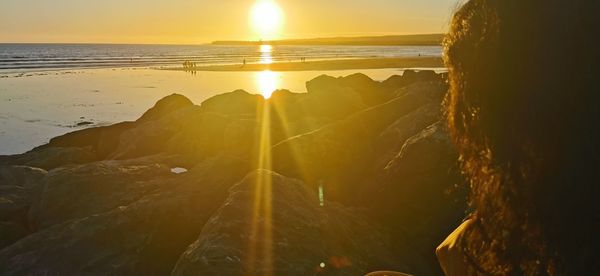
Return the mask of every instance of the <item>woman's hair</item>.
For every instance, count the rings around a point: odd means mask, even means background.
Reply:
[[[469,203],[474,210],[475,227],[466,234],[461,248],[466,260],[471,264],[470,271],[476,274],[557,274],[580,275],[592,271],[600,272],[600,212],[600,69],[600,0],[472,0],[465,3],[453,16],[450,32],[445,41],[445,61],[449,71],[450,90],[445,99],[445,112],[450,134],[459,151],[462,170],[469,180],[471,191]]]

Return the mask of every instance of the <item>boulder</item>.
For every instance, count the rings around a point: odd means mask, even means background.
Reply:
[[[177,176],[170,172],[170,167],[163,164],[152,163],[141,160],[132,160],[130,161],[103,161],[75,166],[69,166],[53,170],[45,178],[36,199],[29,213],[31,224],[37,229],[41,229],[76,218],[81,218],[108,211],[117,207],[127,205],[158,189]]]
[[[400,118],[416,110],[420,107],[432,103],[439,103],[444,92],[443,86],[438,83],[429,83],[424,85],[418,84],[406,88],[402,95],[388,102],[362,111],[354,115],[314,131],[287,139],[275,145],[272,150],[274,169],[282,174],[303,180],[315,189],[318,185],[323,184],[331,200],[353,205],[355,201],[354,197],[360,189],[361,179],[365,177],[377,158],[377,137],[391,124]]]
[[[169,275],[181,253],[198,237],[203,226],[227,196],[227,190],[233,184],[239,181],[248,170],[247,164],[234,158],[219,156],[205,161],[178,177],[165,182],[162,189],[145,195],[141,198],[127,205],[120,206],[108,211],[54,225],[26,237],[0,251],[0,268],[3,274],[16,275]]]
[[[394,91],[403,87],[419,82],[437,82],[441,81],[445,83],[446,80],[445,73],[438,74],[431,70],[418,70],[420,71],[412,70],[405,70],[402,75],[393,75],[381,83],[387,90]]]
[[[0,185],[11,186],[15,186],[22,187],[26,189],[32,189],[36,187],[46,175],[48,173],[45,170],[38,168],[23,166],[0,166]]]
[[[466,203],[466,192],[463,185],[464,181],[461,177],[457,167],[457,155],[441,121],[426,128],[406,141],[398,155],[391,160],[379,176],[374,176],[373,181],[367,184],[372,188],[362,192],[364,204],[369,204],[372,217],[377,219],[394,234],[393,241],[397,256],[411,264],[410,273],[429,275],[441,273],[434,255],[435,248],[460,222],[465,217]]]
[[[17,241],[26,236],[30,232],[24,226],[18,223],[12,222],[8,222],[0,221],[0,250],[12,244]],[[1,273],[1,266],[0,271]]]
[[[222,94],[214,96],[204,101],[200,106],[200,110],[203,112],[209,112],[227,115],[238,115],[242,114],[251,115],[257,115],[265,101],[261,95],[251,94],[243,90],[237,90],[232,92]]]
[[[193,103],[189,99],[182,95],[178,94],[173,94],[159,100],[154,106],[143,114],[136,122],[139,123],[143,123],[159,119],[173,112],[186,108],[193,106]]]
[[[247,275],[251,274],[288,275],[362,275],[375,269],[388,266],[391,255],[385,237],[381,235],[377,228],[360,217],[358,212],[327,202],[324,206],[320,206],[317,194],[307,189],[300,181],[284,177],[271,171],[259,170],[250,174],[230,189],[228,198],[204,227],[198,238],[183,254],[177,263],[172,275]]]
[[[81,164],[94,161],[98,158],[94,152],[93,152],[91,147],[41,147],[25,153],[17,155],[13,155],[5,164],[10,165],[24,166],[41,168],[46,170],[50,170],[61,166],[73,164]]]
[[[326,75],[322,75],[306,83],[308,94],[298,101],[299,108],[303,109],[305,114],[317,117],[327,117],[335,119],[340,119],[364,109],[366,105],[363,101],[361,96],[353,88],[345,86],[337,79]]]
[[[387,165],[400,151],[406,140],[418,133],[428,126],[440,120],[441,118],[441,107],[440,103],[434,102],[425,105],[399,118],[391,124],[376,138],[375,149],[377,160],[374,164],[373,170],[383,170]]]
[[[41,169],[19,166],[10,166],[6,167],[0,167],[0,221],[13,221],[25,224],[27,220],[26,215],[32,203],[32,196],[33,192],[41,183],[47,172]]]
[[[41,169],[21,166],[2,166],[0,169],[0,249],[5,247],[15,242],[26,235],[30,232],[27,216],[29,210],[32,203],[32,196],[33,192],[40,184],[47,172]]]

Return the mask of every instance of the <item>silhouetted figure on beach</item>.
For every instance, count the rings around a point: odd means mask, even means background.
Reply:
[[[600,36],[600,1],[584,0],[559,1],[507,0],[470,0],[453,17],[450,33],[445,42],[445,59],[449,72],[450,90],[445,99],[445,110],[450,134],[460,154],[461,167],[470,184],[470,206],[474,211],[471,217],[437,249],[438,258],[447,275],[591,275],[600,272],[600,95],[600,56],[595,38]]]

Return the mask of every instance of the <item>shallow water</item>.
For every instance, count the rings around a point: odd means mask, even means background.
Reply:
[[[241,89],[258,94],[265,86],[263,72],[199,72],[194,75],[181,71],[122,68],[120,69],[93,69],[73,71],[61,71],[9,74],[0,78],[0,154],[10,154],[21,153],[48,142],[50,138],[83,128],[136,120],[158,100],[173,93],[183,94],[197,104],[215,95]],[[376,80],[384,80],[393,75],[403,73],[397,69],[376,69],[369,70],[274,72],[269,77],[266,86],[276,89],[284,88],[296,92],[305,92],[305,82],[322,74],[334,76],[344,76],[359,72],[363,73]]]

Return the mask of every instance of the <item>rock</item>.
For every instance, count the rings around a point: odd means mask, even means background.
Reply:
[[[352,211],[335,204],[320,207],[317,195],[308,189],[299,181],[287,178],[269,171],[259,170],[248,175],[241,182],[230,189],[229,196],[225,202],[205,226],[197,240],[184,252],[171,275],[242,275],[255,274],[286,275],[361,275],[380,266],[386,266],[390,255],[385,237],[381,236],[376,228]],[[255,202],[265,195],[270,196],[265,202]],[[322,262],[326,267],[320,268]]]
[[[26,189],[21,187],[15,186],[0,185],[0,221],[17,220],[21,218],[26,214],[30,204],[29,195]]]
[[[425,128],[441,119],[441,106],[438,102],[427,104],[404,116],[402,116],[389,126],[377,137],[375,150],[377,157],[377,161],[374,165],[374,170],[382,170],[400,151],[407,139],[418,133]]]
[[[364,74],[357,73],[344,77],[336,78],[324,75],[318,77],[306,83],[306,88],[309,93],[316,93],[320,91],[333,91],[343,89],[351,90],[359,95],[362,102],[367,106],[371,106],[383,103],[391,99],[393,95],[389,93],[381,83],[373,80]]]
[[[327,117],[335,119],[340,119],[359,111],[365,108],[366,106],[361,97],[355,90],[340,83],[340,81],[333,77],[322,75],[306,83],[308,95],[298,101],[298,105],[308,114],[318,117]]]
[[[164,185],[171,178],[175,177],[170,171],[170,166],[153,163],[147,163],[141,160],[133,161],[101,161],[82,165],[65,167],[53,170],[45,178],[39,193],[38,199],[30,212],[31,223],[38,229],[44,228],[73,219],[85,217],[95,214],[105,212],[120,206],[125,206],[139,199]]]
[[[50,170],[62,166],[74,164],[81,164],[93,161],[97,159],[96,154],[92,151],[91,147],[68,147],[64,148],[62,147],[45,147],[43,148],[39,148],[20,155],[14,155],[8,163],[11,165],[17,165],[41,168],[46,170]]]
[[[400,152],[385,168],[383,177],[373,178],[377,181],[369,183],[371,190],[363,190],[364,197],[363,202],[371,207],[372,216],[378,220],[395,234],[393,241],[395,252],[399,258],[411,264],[410,273],[428,275],[441,273],[435,257],[432,253],[436,247],[460,222],[465,215],[466,206],[465,202],[466,192],[457,184],[464,183],[458,171],[456,162],[457,155],[443,127],[443,123],[439,122],[428,127],[406,141]]]
[[[256,116],[264,103],[264,99],[261,95],[251,94],[243,90],[237,90],[232,92],[214,96],[206,100],[201,104],[200,108],[202,112],[209,112],[227,115],[238,115],[243,114]]]
[[[312,132],[290,138],[274,146],[272,150],[274,167],[276,171],[288,176],[301,179],[315,189],[322,182],[330,199],[352,205],[355,199],[361,180],[376,160],[376,139],[387,127],[399,118],[431,102],[440,102],[444,91],[439,83],[431,83],[424,85],[418,84],[405,88],[408,92],[384,104],[367,109],[347,118]]]
[[[241,153],[250,151],[246,147],[255,145],[248,145],[246,141],[241,140],[235,135],[239,135],[245,139],[252,139],[255,135],[254,127],[256,123],[254,118],[244,128],[233,125],[241,122],[242,118],[204,111],[198,106],[193,106],[168,115],[160,119],[142,124],[123,133],[117,148],[109,158],[122,160],[163,153],[178,154],[186,160],[184,165],[191,166],[202,160],[221,153],[234,152]],[[235,142],[229,142],[228,138],[236,138]],[[234,129],[243,133],[237,134],[233,133]],[[233,147],[226,149],[226,144]],[[226,133],[232,136],[227,138]]]
[[[42,169],[24,166],[0,166],[0,185],[24,187],[23,188],[27,189],[31,189],[37,186],[40,182],[46,175],[48,172]]]
[[[156,120],[165,116],[166,115],[179,110],[193,106],[193,103],[187,98],[179,94],[172,94],[172,95],[165,97],[160,100],[150,109],[143,114],[136,122],[139,123],[144,123],[150,121]]]
[[[32,152],[45,151],[65,151],[62,149],[51,149],[54,148],[68,148],[77,151],[73,148],[82,148],[88,150],[93,158],[91,161],[87,160],[83,160],[74,164],[77,164],[101,160],[107,157],[110,152],[114,151],[120,136],[123,132],[134,127],[136,123],[130,122],[123,122],[109,126],[95,127],[73,132],[51,139],[48,144],[38,147],[31,151]],[[56,163],[55,167],[71,164],[73,163]]]
[[[31,205],[32,199],[31,199],[33,191],[41,182],[47,172],[40,169],[21,166],[9,166],[7,167],[0,167],[0,221],[13,221],[26,225],[27,219],[27,213]]]
[[[109,211],[55,225],[30,235],[0,251],[0,266],[3,274],[14,275],[168,275],[179,257],[186,247],[196,239],[205,223],[227,196],[227,189],[242,178],[248,169],[247,165],[239,160],[222,156],[207,160],[184,174],[165,182],[161,190],[149,193],[138,200],[127,205],[117,207]]]
[[[26,236],[29,232],[25,227],[20,224],[12,222],[0,222],[0,250],[12,244],[22,238]]]
[[[445,73],[441,74],[436,74],[435,71],[429,70],[422,70],[418,71],[412,70],[405,70],[402,75],[395,75],[390,77],[381,83],[382,85],[391,91],[394,91],[403,87],[419,82],[437,82],[441,81],[445,83],[446,78]]]

